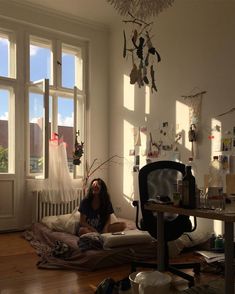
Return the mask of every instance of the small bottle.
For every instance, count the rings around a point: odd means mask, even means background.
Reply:
[[[190,209],[196,208],[196,190],[195,177],[192,175],[191,166],[186,166],[186,173],[182,180],[182,201],[181,203],[182,207],[187,208],[192,208]]]
[[[224,240],[222,236],[223,235],[218,235],[215,240],[215,245],[214,249],[219,251],[220,250],[222,251],[224,248]]]
[[[210,250],[213,250],[215,247],[216,234],[214,233],[212,233],[210,240]]]

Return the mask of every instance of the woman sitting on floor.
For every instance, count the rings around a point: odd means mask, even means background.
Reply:
[[[80,219],[78,231],[78,235],[80,236],[84,234],[92,232],[105,233],[110,232],[112,233],[122,231],[126,228],[126,224],[123,222],[116,222],[111,224],[111,214],[114,213],[113,207],[110,198],[105,182],[102,179],[98,178],[92,181],[88,190],[86,197],[81,201],[79,209],[80,215]]]

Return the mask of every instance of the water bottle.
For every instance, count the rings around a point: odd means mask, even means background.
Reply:
[[[218,156],[214,156],[209,166],[209,170],[208,189],[207,201],[208,203],[208,208],[221,210],[224,209],[224,205],[225,205],[224,201],[223,192],[223,182],[222,165],[220,161],[218,160]]]

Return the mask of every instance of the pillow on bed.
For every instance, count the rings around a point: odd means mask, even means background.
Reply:
[[[137,229],[135,230],[126,230],[122,232],[113,234],[111,233],[104,233],[100,235],[102,236],[104,243],[104,248],[110,248],[135,244],[144,244],[149,243],[154,240],[153,239],[147,231],[141,231]]]
[[[56,216],[50,216],[44,217],[41,221],[41,223],[45,225],[49,228],[53,230],[66,232],[68,233],[75,234],[76,232],[76,226],[80,219],[80,213],[78,210],[78,208],[75,208],[73,212],[71,214],[67,214]]]

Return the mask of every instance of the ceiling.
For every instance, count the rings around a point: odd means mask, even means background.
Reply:
[[[25,4],[32,5],[36,7],[47,8],[51,9],[68,16],[69,15],[77,18],[81,20],[86,20],[94,22],[97,22],[106,26],[109,26],[121,20],[121,17],[117,13],[113,6],[105,0],[21,0],[20,2]]]

